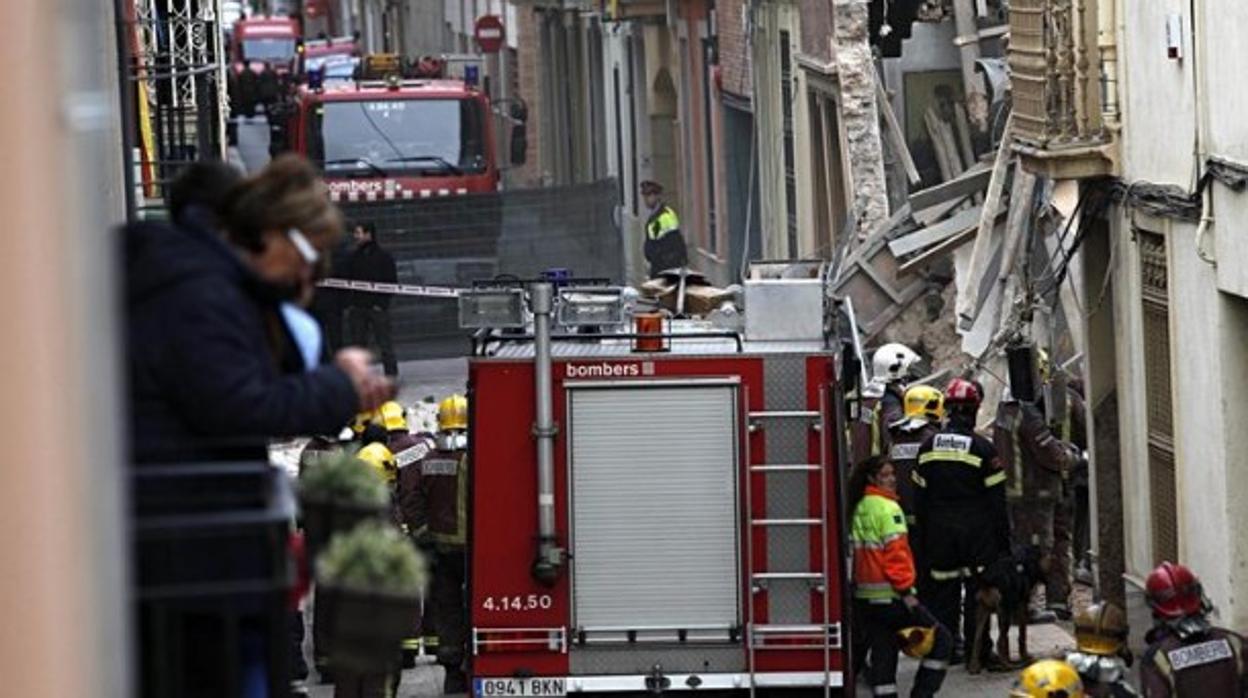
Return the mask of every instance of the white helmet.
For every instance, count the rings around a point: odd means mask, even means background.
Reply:
[[[873,370],[872,381],[887,383],[904,380],[908,375],[911,367],[920,359],[919,355],[901,343],[889,343],[877,349],[873,356]]]

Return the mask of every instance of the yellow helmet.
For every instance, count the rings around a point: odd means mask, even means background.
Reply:
[[[350,427],[353,433],[357,436],[361,435],[370,424],[379,422],[379,417],[378,413],[375,409],[374,411],[361,412],[354,416],[350,424]]]
[[[1128,624],[1125,612],[1118,606],[1110,602],[1101,602],[1092,604],[1076,615],[1074,619],[1076,641],[1078,650],[1084,653],[1105,656],[1117,655],[1125,645],[1128,638]]]
[[[912,386],[906,390],[903,401],[905,417],[913,419],[924,418],[938,421],[943,419],[945,414],[944,407],[944,397],[941,391],[931,386],[919,384]]]
[[[1051,363],[1049,354],[1045,349],[1037,347],[1036,354],[1036,359],[1037,371],[1042,382],[1047,382],[1051,374]]]
[[[377,411],[379,417],[382,424],[387,431],[396,431],[400,430],[405,431],[409,429],[406,416],[406,411],[401,404],[395,401],[388,401],[380,406]]]
[[[375,442],[364,447],[356,454],[356,458],[375,469],[385,482],[392,483],[397,479],[398,469],[397,462],[393,454],[385,445],[378,442]]]
[[[449,430],[468,430],[468,403],[467,398],[459,394],[452,394],[446,398],[439,404],[438,413],[438,427],[440,431]]]
[[[911,658],[922,658],[927,656],[931,651],[934,645],[936,632],[934,627],[914,626],[901,629],[896,634],[898,643],[903,653]]]
[[[1010,698],[1085,698],[1086,696],[1080,677],[1074,668],[1062,661],[1049,659],[1036,662],[1029,666],[1021,673],[1010,694]]]

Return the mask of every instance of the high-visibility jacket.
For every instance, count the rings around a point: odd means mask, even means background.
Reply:
[[[851,539],[854,549],[854,566],[855,598],[870,600],[889,600],[914,592],[916,576],[914,559],[909,545],[905,518],[896,494],[869,485],[865,495],[855,508],[851,528]]]
[[[646,236],[643,252],[648,263],[651,278],[657,277],[659,273],[669,269],[681,267],[687,265],[687,251],[684,239],[680,229],[680,221],[675,211],[665,204],[660,204],[651,214],[645,226]]]

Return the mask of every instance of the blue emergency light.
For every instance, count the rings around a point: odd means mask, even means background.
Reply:
[[[475,87],[478,83],[479,77],[479,70],[478,66],[472,65],[466,65],[464,68],[464,84]]]

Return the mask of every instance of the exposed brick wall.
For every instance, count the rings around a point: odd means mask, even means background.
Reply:
[[[752,94],[747,39],[742,21],[746,0],[720,0],[716,5],[719,59],[722,72],[722,88],[724,92],[747,98]]]
[[[542,48],[541,44],[540,19],[536,11],[531,6],[520,6],[516,8],[517,22],[517,78],[519,95],[528,105],[528,120],[526,129],[528,149],[526,163],[513,172],[513,185],[519,188],[541,186],[541,167],[542,145],[540,141],[542,120],[541,107],[540,61]]]

